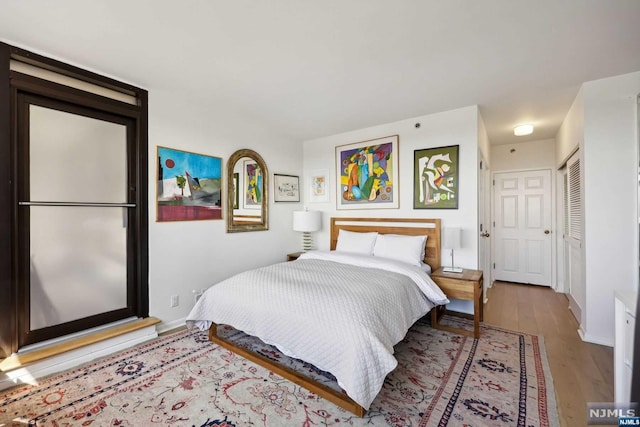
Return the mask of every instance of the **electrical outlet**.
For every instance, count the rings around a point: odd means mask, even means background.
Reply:
[[[171,298],[170,306],[173,307],[177,307],[179,304],[179,296],[177,295],[172,295]]]

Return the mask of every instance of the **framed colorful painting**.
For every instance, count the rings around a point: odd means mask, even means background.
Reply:
[[[320,203],[329,201],[329,170],[326,169],[311,171],[308,176],[308,180],[309,202]]]
[[[160,222],[167,221],[222,219],[221,196],[221,183],[222,163],[221,158],[158,146],[157,151],[157,187],[156,220]]]
[[[299,177],[290,175],[274,174],[274,202],[300,202],[299,181]]]
[[[262,172],[259,165],[254,160],[244,160],[244,209],[253,209],[260,210],[262,206],[262,200],[264,188]]]
[[[361,142],[336,147],[337,193],[337,209],[369,209],[398,208],[399,204],[398,185],[397,179],[398,171],[398,149],[399,139],[397,135]]]
[[[239,207],[239,173],[234,173],[233,176],[233,183],[234,199],[233,197],[234,202],[233,209],[238,209]]]
[[[414,151],[414,209],[457,209],[459,196],[458,170],[459,164],[459,145],[417,150]]]

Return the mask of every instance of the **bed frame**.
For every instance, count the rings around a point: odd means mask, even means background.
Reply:
[[[331,232],[330,249],[335,250],[339,230],[343,229],[348,231],[363,232],[377,231],[382,234],[422,235],[427,235],[426,247],[424,260],[434,271],[440,267],[441,243],[440,219],[373,218],[331,218]],[[365,409],[343,393],[330,388],[294,370],[279,364],[217,335],[217,324],[213,323],[209,330],[209,340],[239,355],[260,365],[347,410],[359,417],[364,417]]]

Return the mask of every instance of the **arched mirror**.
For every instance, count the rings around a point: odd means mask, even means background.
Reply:
[[[236,232],[268,230],[268,171],[265,163],[261,156],[253,150],[242,149],[233,153],[230,157],[227,164],[227,203],[226,210],[227,232]]]

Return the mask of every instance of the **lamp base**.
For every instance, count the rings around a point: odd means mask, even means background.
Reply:
[[[462,273],[463,271],[463,269],[458,267],[445,267],[442,269],[444,273],[445,272]]]
[[[312,236],[310,232],[303,232],[302,234],[303,252],[307,252],[311,250],[312,250]]]

